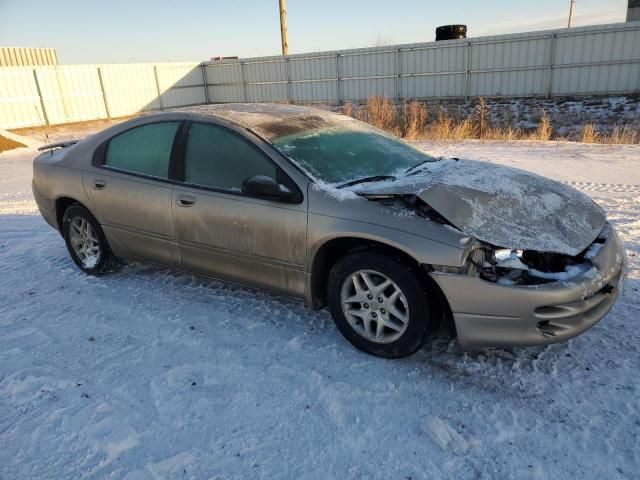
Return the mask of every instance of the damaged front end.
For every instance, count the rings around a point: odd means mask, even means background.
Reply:
[[[608,240],[612,231],[609,224],[605,223],[599,234],[588,247],[576,255],[570,255],[565,253],[547,252],[528,249],[506,248],[489,244],[471,237],[463,255],[464,261],[461,266],[439,265],[430,265],[430,269],[438,273],[464,275],[474,277],[503,286],[520,285],[540,285],[568,280],[591,271],[595,277],[597,268],[591,260]],[[398,211],[409,212],[453,230],[461,231],[417,195],[377,194],[359,193],[362,197]]]
[[[447,301],[453,318],[460,347],[469,350],[496,347],[543,345],[572,338],[595,325],[612,307],[620,291],[625,268],[624,249],[615,231],[607,222],[603,210],[589,198],[563,185],[511,169],[504,170],[471,162],[461,162],[457,165],[444,163],[437,169],[433,165],[429,175],[410,184],[400,181],[362,187],[356,194],[394,210],[392,215],[414,215],[428,220],[430,224],[424,226],[430,238],[448,239],[451,230],[461,237],[458,246],[463,249],[457,262],[440,265],[432,264],[425,267]]]
[[[607,223],[599,235],[589,247],[576,256],[558,253],[528,250],[497,248],[485,245],[475,248],[467,257],[464,269],[467,274],[478,275],[481,279],[501,285],[540,285],[553,282],[564,281],[569,281],[573,278],[591,271],[596,275],[596,267],[591,261],[598,251],[610,238],[611,230]]]

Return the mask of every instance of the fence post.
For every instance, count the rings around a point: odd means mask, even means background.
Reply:
[[[157,71],[157,65],[154,65],[153,70],[154,70],[154,74],[157,93],[161,111],[164,110],[163,100],[162,99],[161,93]]]
[[[468,101],[470,94],[470,87],[471,65],[471,47],[472,45],[470,41],[468,41],[466,51],[466,59],[465,82],[466,83],[465,90],[465,101]]]
[[[546,98],[550,98],[552,86],[552,78],[553,66],[555,59],[555,51],[556,35],[557,34],[553,33],[550,38],[549,47],[549,53],[548,57],[549,59],[547,75]]]
[[[45,104],[37,74],[37,70],[33,68],[33,73],[36,87],[39,98],[42,111],[45,122],[45,125],[49,126],[50,124],[48,116],[46,111]]]
[[[396,52],[396,83],[395,87],[397,100],[400,102],[402,98],[402,91],[401,87],[402,75],[401,49],[399,47]]]
[[[99,80],[100,87],[102,94],[105,110],[108,119],[111,120],[111,116],[108,104],[106,91],[104,87],[104,81],[102,76],[101,67],[97,67],[97,71]]]
[[[204,91],[204,95],[206,104],[211,104],[209,96],[207,80],[206,71],[206,65],[203,63],[200,64],[201,69]]]
[[[287,99],[290,103],[292,100],[292,87],[290,71],[290,61],[288,56],[286,57],[285,58],[285,64],[287,83]]]
[[[336,83],[337,103],[341,104],[342,101],[341,99],[340,80],[341,82],[340,73],[340,63],[339,61],[340,55],[338,52],[336,55]]]
[[[243,89],[243,93],[244,101],[246,104],[247,100],[247,87],[245,78],[244,63],[245,62],[240,61],[241,74],[241,78]]]

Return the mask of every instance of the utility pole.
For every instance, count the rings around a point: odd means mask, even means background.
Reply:
[[[287,56],[288,54],[288,35],[287,31],[286,10],[286,0],[279,0],[280,19],[281,33],[282,55]]]
[[[576,2],[576,0],[570,0],[569,18],[568,21],[568,28],[571,28],[572,26],[572,21],[574,6]]]

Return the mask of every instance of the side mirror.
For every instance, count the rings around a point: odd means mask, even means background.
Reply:
[[[294,201],[295,197],[295,194],[289,190],[285,185],[279,184],[272,178],[264,175],[257,175],[248,178],[243,181],[241,188],[242,193],[249,196],[274,200],[287,201]]]

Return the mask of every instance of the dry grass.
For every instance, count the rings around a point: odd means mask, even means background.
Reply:
[[[491,127],[490,122],[490,109],[483,97],[480,97],[478,100],[474,109],[474,120],[476,133],[479,138],[482,139],[486,138],[489,132]]]
[[[0,152],[11,150],[17,148],[25,147],[25,145],[21,143],[5,137],[1,136],[0,137]]]
[[[394,134],[400,135],[400,128],[398,120],[398,113],[395,103],[384,97],[372,97],[367,100],[366,108],[367,122],[377,127]]]
[[[353,106],[351,102],[348,102],[343,105],[342,112],[345,115],[353,117]]]
[[[531,134],[530,138],[531,140],[548,141],[552,139],[553,129],[550,119],[545,111],[543,111],[543,114],[540,120],[538,128]]]
[[[410,140],[455,140],[472,139],[513,141],[520,140],[561,141],[566,140],[581,141],[586,143],[625,144],[638,144],[640,140],[640,133],[629,125],[618,126],[608,135],[598,131],[595,125],[588,123],[583,126],[582,134],[574,137],[564,137],[555,133],[551,119],[547,113],[543,111],[537,127],[533,130],[524,130],[512,127],[508,118],[507,125],[493,125],[491,119],[491,107],[483,97],[478,99],[470,117],[458,119],[454,118],[442,107],[435,115],[431,115],[426,103],[415,100],[409,102],[405,101],[399,108],[394,102],[384,97],[372,97],[363,105],[353,105],[347,102],[342,108],[343,113]]]
[[[590,123],[586,123],[583,128],[581,140],[584,143],[598,143],[600,138],[600,134],[596,126]]]
[[[637,130],[631,128],[627,125],[622,126],[616,126],[609,137],[602,143],[617,144],[637,144],[639,140],[639,135]]]
[[[409,139],[419,139],[420,137],[426,129],[429,115],[428,114],[428,108],[426,104],[422,104],[415,100],[414,100],[409,103],[405,100],[402,107],[402,129],[403,137]]]

